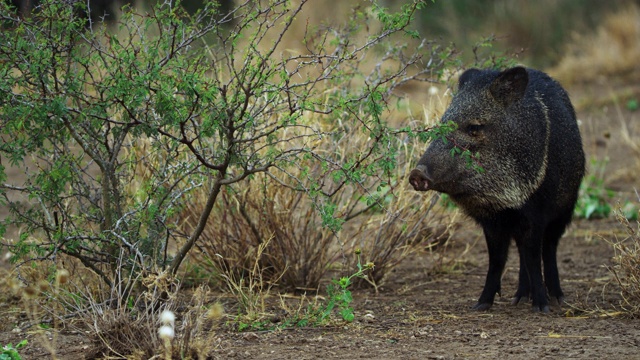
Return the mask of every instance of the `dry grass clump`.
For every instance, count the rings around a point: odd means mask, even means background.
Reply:
[[[621,226],[626,230],[627,237],[621,240],[608,240],[614,250],[613,265],[607,266],[620,290],[622,298],[621,308],[629,314],[633,316],[640,316],[640,223],[636,221],[635,224],[630,223],[624,215],[621,209],[616,210],[616,217]]]
[[[551,75],[566,84],[594,81],[602,77],[619,76],[640,76],[637,65],[637,60],[640,56],[640,7],[636,4],[631,4],[626,7],[606,17],[595,33],[584,36],[575,33],[573,42],[567,47],[566,54],[554,68],[550,70]]]
[[[97,291],[84,288],[87,283],[91,287],[100,286],[99,279],[86,276],[82,279],[72,272],[69,283],[49,295],[52,301],[50,311],[52,315],[78,331],[88,331],[93,345],[89,351],[92,357],[125,357],[143,359],[148,359],[161,352],[162,344],[158,336],[158,316],[163,310],[176,308],[178,304],[179,283],[167,273],[140,275],[136,278],[131,278],[122,270],[117,277],[118,281],[108,290]]]
[[[260,275],[264,283],[273,284],[277,281],[280,286],[289,290],[315,290],[328,265],[334,258],[336,249],[331,246],[333,242],[332,233],[327,229],[323,229],[320,217],[305,193],[274,184],[267,185],[260,184],[259,175],[240,190],[235,192],[232,188],[221,194],[212,218],[201,237],[197,251],[193,251],[193,259],[201,265],[218,275],[238,279],[249,276],[257,264],[261,270]],[[188,229],[196,225],[198,215],[205,203],[194,201],[188,207],[184,215],[184,226]],[[258,252],[259,247],[264,244],[269,244],[264,251]]]
[[[180,282],[167,271],[130,276],[122,265],[113,277],[113,286],[106,287],[100,276],[80,265],[76,259],[60,255],[57,262],[52,264],[47,272],[40,271],[41,276],[23,271],[21,276],[22,284],[18,286],[11,286],[22,298],[21,307],[30,321],[20,323],[22,331],[33,329],[36,325],[51,328],[54,334],[52,338],[43,335],[36,337],[36,342],[47,349],[53,356],[59,351],[55,333],[59,328],[71,329],[88,336],[91,344],[84,355],[88,358],[111,358],[150,359],[169,352],[171,358],[207,358],[219,343],[216,330],[224,311],[218,303],[210,304],[212,296],[206,287],[199,287],[190,294],[181,289]],[[174,335],[167,344],[158,329],[162,326],[159,316],[163,311],[180,309],[177,322],[171,324]],[[9,281],[17,277],[14,273],[1,280]]]
[[[433,250],[447,243],[455,224],[452,216],[436,203],[440,197],[434,193],[430,193],[423,196],[411,192],[408,189],[398,194],[398,198],[387,211],[370,217],[362,222],[353,238],[352,247],[361,250],[363,262],[372,263],[376,266],[369,271],[364,279],[356,279],[355,284],[362,285],[368,283],[376,287],[384,283],[386,276],[407,256],[419,248]],[[355,269],[355,261],[350,267]]]
[[[165,358],[207,358],[219,344],[216,329],[219,320],[224,313],[219,304],[208,305],[211,295],[206,287],[200,286],[190,296],[181,292],[178,281],[166,272],[147,276],[140,281],[145,290],[130,293],[113,291],[109,299],[85,299],[89,309],[78,309],[69,324],[76,328],[89,329],[93,345],[89,352],[89,358],[98,357],[114,357],[134,359],[143,359],[158,358],[163,353]],[[70,304],[69,297],[77,299],[79,295],[67,292],[55,296]],[[164,313],[169,313],[172,317],[170,324],[165,324]],[[160,329],[170,325],[171,333],[169,337]],[[175,309],[182,309],[176,321]],[[79,292],[81,298],[88,295]],[[126,289],[126,285],[119,289]]]

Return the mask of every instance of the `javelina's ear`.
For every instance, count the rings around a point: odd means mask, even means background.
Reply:
[[[458,90],[461,90],[468,82],[479,74],[481,73],[481,71],[477,69],[470,69],[466,71],[460,76],[458,83]]]
[[[516,101],[520,100],[524,95],[528,82],[528,75],[526,69],[522,67],[513,67],[515,68],[508,69],[504,71],[494,80],[490,86],[490,92],[495,99],[506,107]]]

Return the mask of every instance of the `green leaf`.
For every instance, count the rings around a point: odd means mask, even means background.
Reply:
[[[348,308],[341,310],[340,313],[343,319],[344,320],[348,322],[353,322],[355,318],[355,316],[353,312],[353,309],[349,308]]]

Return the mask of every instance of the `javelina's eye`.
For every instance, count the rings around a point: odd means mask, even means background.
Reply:
[[[471,136],[475,136],[479,135],[480,131],[483,129],[484,125],[478,124],[469,124],[466,128],[466,132]]]

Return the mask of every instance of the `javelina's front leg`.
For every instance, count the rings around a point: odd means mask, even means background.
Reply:
[[[477,303],[473,308],[474,310],[483,311],[490,309],[493,304],[496,293],[500,294],[501,288],[501,277],[507,260],[509,245],[511,237],[510,234],[494,226],[484,226],[484,232],[489,254],[489,266],[483,291]]]

